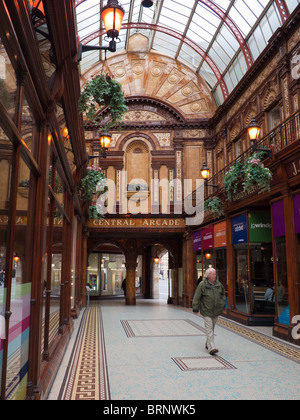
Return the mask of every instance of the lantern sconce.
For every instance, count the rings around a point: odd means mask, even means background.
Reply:
[[[125,12],[124,8],[118,3],[118,0],[108,0],[107,6],[106,4],[101,11],[101,16],[105,26],[106,34],[105,41],[109,42],[109,45],[107,47],[102,46],[84,45],[81,43],[79,44],[78,63],[82,58],[82,53],[89,51],[100,50],[113,52],[116,52],[117,39],[120,43],[119,35]]]
[[[107,156],[108,149],[110,145],[111,141],[111,135],[107,132],[103,132],[100,137],[99,139],[102,151],[102,155],[88,155],[88,161],[95,158],[106,158]]]
[[[201,172],[201,175],[204,180],[205,187],[212,187],[217,189],[218,192],[219,190],[219,186],[217,185],[208,184],[208,180],[210,175],[210,171],[205,162],[204,162],[200,172]]]
[[[263,148],[257,148],[257,143],[261,130],[261,128],[257,122],[255,117],[254,115],[248,127],[248,133],[251,143],[251,147],[254,153],[255,152],[263,152],[268,156],[266,157],[272,158],[273,154],[271,149]]]

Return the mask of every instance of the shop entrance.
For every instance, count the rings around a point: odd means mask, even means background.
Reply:
[[[125,298],[126,288],[126,259],[124,253],[117,246],[109,244],[103,244],[90,254],[88,259],[87,274],[87,285],[90,290],[90,296],[100,298]],[[143,262],[142,254],[137,256],[137,266],[135,274],[135,287],[136,295],[142,295],[142,284]]]

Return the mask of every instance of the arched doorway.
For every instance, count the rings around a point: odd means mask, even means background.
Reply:
[[[148,256],[146,263],[146,293],[145,297],[151,299],[155,299],[163,301],[167,303],[173,303],[174,301],[175,286],[174,281],[174,270],[172,266],[172,256],[169,249],[164,244],[157,244],[148,246],[146,255]]]

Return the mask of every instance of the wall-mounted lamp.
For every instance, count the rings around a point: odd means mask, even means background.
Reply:
[[[159,263],[159,258],[157,255],[154,259],[154,263],[157,264]]]
[[[201,175],[204,180],[205,186],[208,187],[212,187],[217,189],[217,191],[219,190],[219,186],[217,185],[208,184],[208,180],[210,175],[210,171],[205,162],[204,162],[202,167],[201,170]]]
[[[99,139],[102,150],[102,155],[88,155],[88,160],[96,158],[106,158],[107,156],[108,149],[110,145],[111,141],[111,135],[107,132],[103,132],[100,137]]]
[[[118,3],[118,0],[108,0],[107,6],[104,6],[101,12],[102,19],[104,23],[106,34],[105,41],[109,42],[109,45],[106,47],[102,46],[82,45],[80,42],[79,48],[78,61],[81,61],[83,52],[97,50],[101,50],[113,52],[116,52],[116,40],[119,40],[119,34],[123,20],[125,12],[124,8]]]
[[[207,252],[205,255],[206,259],[209,260],[211,259],[211,253]]]
[[[270,158],[272,158],[272,150],[270,149],[257,148],[257,143],[261,130],[261,128],[257,122],[255,118],[255,116],[254,115],[248,127],[248,132],[251,143],[251,147],[254,153],[255,152],[264,152]]]

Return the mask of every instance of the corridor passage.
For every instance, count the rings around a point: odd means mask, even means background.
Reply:
[[[220,352],[215,356],[210,356],[205,349],[204,322],[200,316],[196,316],[189,310],[169,305],[161,301],[138,300],[136,306],[124,306],[124,301],[115,301],[91,302],[90,307],[80,313],[80,317],[75,321],[73,334],[48,399],[53,400],[145,400],[149,401],[166,400],[180,401],[195,400],[241,400],[300,399],[300,348],[271,337],[271,328],[255,328],[245,327],[221,317],[216,330],[215,342]]]

